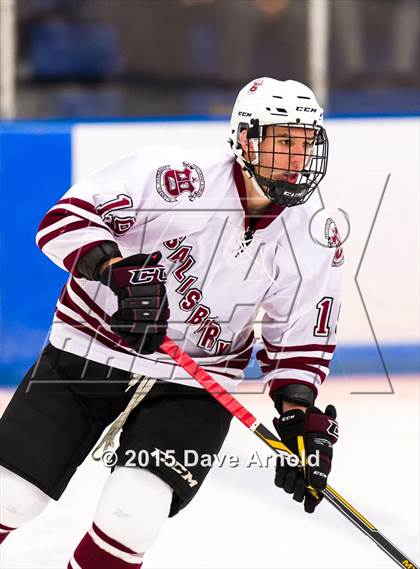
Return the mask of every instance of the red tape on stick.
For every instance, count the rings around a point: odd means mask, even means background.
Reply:
[[[233,415],[242,422],[245,426],[249,428],[256,423],[256,417],[244,407],[226,390],[215,380],[196,362],[177,345],[170,338],[166,337],[164,342],[161,344],[160,349],[169,355],[175,361],[192,377],[197,381],[222,405]]]

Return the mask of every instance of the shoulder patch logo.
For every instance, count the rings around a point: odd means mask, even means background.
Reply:
[[[205,185],[204,177],[202,171],[197,165],[184,162],[182,163],[183,169],[177,169],[167,165],[158,168],[156,175],[156,187],[159,194],[165,201],[172,202],[177,201],[179,197],[182,193],[187,192],[190,201],[200,197],[204,191]]]
[[[131,197],[125,194],[119,194],[117,197],[96,206],[96,210],[104,222],[116,236],[121,236],[129,230],[135,224],[135,216],[125,216],[115,215],[114,211],[128,209],[132,209],[133,205]]]
[[[335,252],[332,263],[332,266],[336,267],[342,265],[344,261],[344,255],[341,238],[338,231],[336,224],[332,218],[328,218],[326,222],[325,231],[325,235],[329,248],[335,248]]]

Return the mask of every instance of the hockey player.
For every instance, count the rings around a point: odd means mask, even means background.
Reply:
[[[318,388],[325,379],[335,347],[335,328],[339,306],[343,254],[335,222],[309,199],[327,171],[328,143],[321,109],[310,89],[297,82],[260,78],[241,89],[232,114],[229,153],[163,147],[139,151],[78,182],[44,215],[36,239],[41,251],[71,275],[57,302],[49,343],[21,383],[0,422],[1,466],[0,540],[41,512],[50,499],[58,500],[79,465],[95,445],[103,430],[128,406],[130,412],[121,433],[116,465],[104,487],[92,525],[70,558],[67,569],[136,569],[165,521],[187,505],[201,486],[210,467],[183,465],[184,450],[194,450],[198,455],[218,453],[229,430],[231,415],[158,348],[167,334],[227,389],[236,389],[250,357],[254,341],[253,328],[259,310],[263,308],[262,347],[257,356],[279,416],[274,422],[280,437],[294,452],[319,453],[319,464],[301,469],[279,462],[274,482],[312,513],[322,497],[315,490],[324,488],[331,468],[332,445],[337,440],[336,411],[331,405],[324,412],[314,406]],[[159,379],[139,405],[130,407],[138,374]],[[139,450],[148,454],[148,465],[136,463]]]

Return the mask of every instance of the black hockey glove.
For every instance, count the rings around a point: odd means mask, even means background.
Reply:
[[[300,409],[293,409],[282,413],[280,417],[273,420],[274,425],[283,442],[292,452],[299,457],[304,450],[305,460],[303,469],[296,466],[290,466],[283,457],[278,457],[277,461],[275,481],[276,486],[284,489],[288,493],[293,494],[293,499],[299,502],[304,501],[304,508],[307,513],[312,513],[323,498],[321,494],[316,492],[317,489],[322,490],[327,486],[327,478],[330,471],[333,452],[332,445],[338,440],[338,426],[336,422],[336,408],[332,405],[327,405],[325,413],[313,406],[309,407],[306,412]],[[309,484],[315,492],[308,488]]]
[[[100,281],[111,288],[118,297],[118,311],[112,315],[111,329],[139,353],[150,354],[157,350],[163,341],[166,334],[168,320],[170,315],[165,286],[166,276],[164,267],[159,264],[161,253],[157,252],[150,254],[136,254],[108,266],[100,276]]]

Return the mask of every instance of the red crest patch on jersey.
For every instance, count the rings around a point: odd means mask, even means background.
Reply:
[[[135,216],[127,216],[115,215],[114,211],[126,209],[132,209],[133,205],[131,197],[125,194],[119,194],[117,197],[96,206],[96,210],[104,222],[116,236],[120,236],[127,232],[135,223]]]
[[[335,252],[332,263],[332,266],[339,266],[343,264],[344,260],[344,255],[341,238],[338,231],[336,224],[332,218],[328,218],[326,222],[325,231],[325,236],[327,240],[328,247],[335,248]]]
[[[167,165],[161,167],[157,170],[156,177],[156,187],[159,194],[165,201],[172,202],[177,201],[178,197],[184,192],[188,193],[188,197],[190,201],[201,196],[205,187],[204,177],[202,171],[197,165],[183,162],[183,169],[177,169]]]

